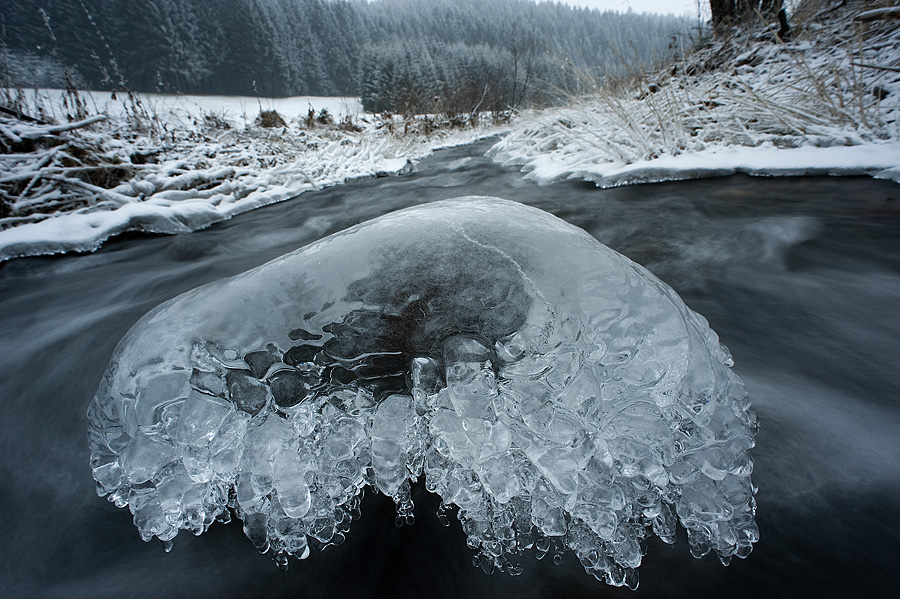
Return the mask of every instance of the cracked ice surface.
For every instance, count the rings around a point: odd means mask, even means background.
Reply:
[[[533,547],[539,556],[573,550],[588,572],[610,584],[636,586],[643,539],[652,534],[674,543],[677,520],[686,528],[691,552],[697,557],[714,550],[723,562],[748,555],[758,536],[750,471],[756,421],[741,381],[730,371],[731,358],[705,320],[648,271],[550,214],[512,202],[469,197],[399,211],[341,232],[241,275],[192,290],[154,309],[132,328],[118,346],[88,414],[92,466],[99,493],[131,511],[143,539],[160,538],[168,548],[180,528],[200,534],[216,521],[238,516],[250,541],[285,567],[290,554],[304,559],[313,548],[341,542],[357,512],[364,487],[373,487],[395,499],[398,524],[413,522],[410,482],[424,475],[425,486],[442,497],[441,520],[454,505],[479,565],[519,573],[518,555]]]

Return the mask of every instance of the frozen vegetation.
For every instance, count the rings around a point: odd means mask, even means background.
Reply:
[[[528,178],[543,184],[567,178],[590,180],[603,187],[635,183],[724,175],[740,172],[763,175],[829,174],[834,175],[868,174],[900,182],[900,31],[894,18],[897,8],[878,9],[894,2],[803,2],[792,17],[793,30],[782,40],[771,27],[730,30],[712,39],[680,61],[657,71],[636,73],[633,80],[612,85],[597,83],[584,76],[591,91],[566,108],[520,119],[515,129],[491,150],[495,160],[524,168]]]
[[[10,94],[10,104],[28,112],[61,121],[63,125],[39,124],[0,113],[0,261],[20,256],[93,251],[111,236],[127,231],[174,234],[197,230],[245,211],[295,197],[305,191],[338,184],[356,178],[404,172],[435,148],[465,143],[504,130],[504,126],[476,118],[450,123],[439,117],[404,118],[363,114],[357,99],[301,97],[267,101],[254,98],[170,96],[123,94],[113,102],[109,94],[53,91]]]
[[[674,544],[677,521],[686,528],[690,552],[698,557],[714,551],[723,563],[749,554],[758,537],[751,471],[756,420],[741,381],[731,372],[731,357],[706,322],[655,276],[578,229],[541,210],[497,199],[469,197],[398,211],[329,237],[241,275],[192,290],[150,311],[121,340],[88,413],[91,462],[99,494],[130,510],[143,539],[159,538],[169,550],[180,528],[199,534],[236,514],[252,544],[286,568],[290,557],[344,541],[366,488],[389,495],[396,502],[398,526],[414,522],[409,485],[419,479],[442,499],[439,519],[455,510],[481,568],[519,574],[521,554],[575,553],[587,572],[611,585],[637,587],[643,540],[651,534]]]

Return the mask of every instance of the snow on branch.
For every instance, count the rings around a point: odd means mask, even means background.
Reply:
[[[96,115],[80,121],[60,125],[50,126],[41,126],[31,125],[28,130],[21,134],[22,139],[35,139],[42,136],[65,132],[86,127],[99,122],[105,121],[108,117],[102,115]]]
[[[893,7],[890,7],[875,9],[863,12],[859,14],[855,17],[855,20],[860,21],[871,21],[883,19],[900,19],[900,6]]]
[[[436,148],[467,142],[502,131],[508,126],[473,117],[459,127],[427,117],[364,116],[306,127],[302,116],[284,119],[284,126],[274,130],[244,118],[244,128],[227,118],[220,105],[215,108],[204,99],[193,97],[189,104],[196,110],[135,112],[106,105],[106,113],[58,126],[0,114],[0,262],[20,256],[96,250],[107,238],[130,230],[157,233],[184,233],[201,229],[244,212],[356,178],[409,171],[413,161]],[[151,120],[158,127],[146,127]]]

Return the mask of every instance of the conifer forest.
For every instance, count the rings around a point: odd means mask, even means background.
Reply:
[[[127,89],[146,92],[243,95],[277,97],[298,95],[359,96],[366,111],[414,112],[492,110],[548,103],[589,76],[596,79],[672,58],[690,44],[691,20],[667,15],[608,12],[575,8],[556,2],[536,3],[526,0],[152,0],[5,0],[2,17],[2,83],[7,87],[62,87],[68,82],[83,89]]]

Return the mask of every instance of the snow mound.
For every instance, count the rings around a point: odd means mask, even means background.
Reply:
[[[160,538],[168,548],[180,528],[201,534],[214,522],[237,515],[253,544],[286,568],[289,554],[304,559],[313,548],[341,543],[358,511],[363,489],[369,486],[395,499],[398,525],[414,521],[409,484],[420,478],[442,499],[440,518],[454,505],[481,568],[519,574],[518,556],[533,547],[538,556],[572,550],[590,574],[612,585],[636,587],[642,540],[652,533],[673,544],[678,520],[686,528],[691,552],[698,557],[715,550],[723,562],[748,555],[758,538],[751,470],[756,420],[728,353],[706,322],[651,273],[569,224],[535,208],[493,198],[467,197],[399,211],[348,229],[236,277],[197,288],[159,306],[140,320],[119,344],[88,412],[92,470],[100,495],[131,511],[143,539]]]

